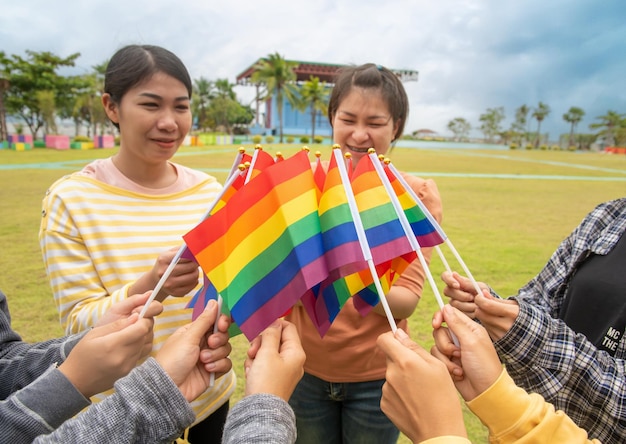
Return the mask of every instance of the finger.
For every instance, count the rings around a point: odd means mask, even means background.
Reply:
[[[398,361],[406,354],[407,348],[415,353],[423,359],[428,359],[429,353],[410,339],[402,329],[397,329],[395,334],[386,333],[379,336],[377,343],[381,349],[391,361]]]
[[[481,294],[476,297],[475,302],[479,309],[487,314],[494,316],[504,316],[508,315],[509,311],[509,307],[504,303],[500,300],[495,298],[489,294],[487,290],[483,290]]]
[[[285,320],[279,320],[282,324],[280,352],[287,350],[302,349],[300,338],[297,329],[295,325]]]
[[[207,305],[201,314],[190,324],[185,332],[185,334],[189,335],[191,340],[195,341],[199,344],[206,334],[211,331],[217,317],[217,301],[213,299],[208,301]]]
[[[455,279],[453,272],[449,271],[444,271],[441,275],[442,280],[447,286],[458,289],[460,286],[459,282]]]
[[[436,347],[438,346],[433,346],[431,349],[431,355],[435,358],[443,363],[446,367],[449,373],[457,377],[463,377],[463,368],[452,360],[451,358]]]
[[[139,294],[135,294],[128,297],[118,302],[113,305],[118,313],[123,313],[130,314],[131,312],[141,310],[149,298],[152,291],[150,291]]]
[[[448,356],[452,356],[459,355],[460,348],[455,344],[450,335],[448,328],[442,327],[437,329],[433,330],[433,337],[435,341],[435,345],[440,351]]]
[[[460,342],[462,349],[463,342],[473,336],[475,336],[482,327],[460,311],[449,305],[443,307],[443,315],[446,322],[451,331],[456,335]]]
[[[281,342],[282,328],[281,322],[277,320],[268,327],[260,334],[261,338],[261,342],[260,347],[257,353],[257,357],[261,354],[272,352],[273,353],[278,353],[280,349]]]
[[[252,340],[247,351],[247,357],[250,359],[254,359],[260,348],[261,344],[261,338],[262,337],[258,336]]]
[[[441,327],[444,321],[442,311],[438,311],[433,315],[432,324],[433,329],[437,329]]]

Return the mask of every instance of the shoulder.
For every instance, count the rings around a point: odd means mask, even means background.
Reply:
[[[424,179],[405,172],[401,172],[404,179],[428,209],[437,221],[441,221],[443,212],[441,196],[435,181],[431,179]]]

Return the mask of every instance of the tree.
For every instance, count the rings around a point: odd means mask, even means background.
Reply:
[[[541,136],[540,127],[541,129],[541,123],[550,112],[550,107],[540,101],[537,108],[533,109],[532,117],[536,119],[538,124],[537,131],[537,136],[535,140],[535,147],[538,147]]]
[[[196,117],[197,127],[204,131],[206,129],[207,111],[212,95],[212,90],[213,86],[212,82],[203,77],[194,80],[194,86],[192,105],[193,109],[193,113]]]
[[[37,96],[37,91],[50,91],[54,93],[57,107],[67,107],[76,86],[71,78],[63,77],[57,74],[57,69],[66,66],[73,66],[80,53],[76,53],[64,58],[55,55],[50,52],[38,52],[26,50],[27,59],[14,54],[11,58],[3,57],[1,62],[4,66],[4,71],[8,73],[9,87],[6,92],[5,103],[7,113],[18,116],[24,120],[34,138],[44,124],[44,119]]]
[[[311,118],[311,141],[313,141],[315,137],[315,130],[318,111],[324,114],[327,112],[328,106],[328,102],[329,90],[325,84],[317,77],[311,76],[309,80],[300,86],[301,109],[310,108]]]
[[[254,67],[255,72],[251,75],[252,82],[265,84],[268,96],[262,99],[266,99],[273,95],[276,103],[279,125],[279,131],[280,143],[283,143],[283,102],[285,98],[295,107],[297,107],[297,92],[295,86],[296,76],[294,69],[298,66],[298,62],[287,61],[276,52],[259,61]]]
[[[56,118],[55,113],[56,113],[55,96],[54,92],[45,90],[36,91],[36,97],[41,114],[44,126],[44,130],[46,134],[57,134],[57,129],[55,121]]]
[[[6,65],[8,61],[3,51],[0,51],[0,142],[8,139],[8,132],[6,120],[6,110],[4,102],[4,98],[5,92],[9,86],[8,73],[8,69]]]
[[[600,122],[596,122],[589,125],[589,128],[599,130],[597,134],[603,138],[605,146],[614,146],[616,141],[615,135],[617,131],[623,124],[624,114],[617,113],[616,111],[609,110],[605,115],[596,117],[596,120],[600,120]]]
[[[505,117],[504,108],[499,106],[498,108],[488,108],[486,113],[480,115],[479,119],[481,123],[480,129],[483,132],[488,143],[493,143],[493,138],[501,132],[500,126]]]
[[[511,126],[511,137],[517,141],[521,146],[524,137],[526,140],[528,136],[528,114],[530,110],[528,106],[524,104],[517,108],[515,112],[515,119]]]
[[[569,141],[569,146],[574,146],[574,137],[575,129],[577,125],[582,119],[584,117],[585,113],[581,108],[572,106],[567,113],[563,114],[563,119],[567,122],[571,124],[570,130]]]
[[[459,141],[467,140],[469,133],[471,129],[471,124],[465,119],[461,117],[456,117],[448,123],[447,127],[454,135],[454,140]]]

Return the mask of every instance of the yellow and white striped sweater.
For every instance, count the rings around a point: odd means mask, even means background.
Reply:
[[[78,172],[60,179],[51,186],[44,197],[40,237],[40,242],[44,261],[62,324],[68,334],[88,329],[114,303],[127,297],[128,287],[142,275],[152,268],[158,255],[163,251],[182,245],[182,236],[198,223],[221,189],[221,185],[211,176],[184,191],[160,195],[143,194],[110,185]],[[153,355],[171,333],[191,321],[191,310],[185,308],[193,292],[184,297],[169,297],[164,299],[164,312],[155,318]],[[215,381],[215,385],[192,403],[198,423],[226,402],[234,391],[236,380],[233,370]]]

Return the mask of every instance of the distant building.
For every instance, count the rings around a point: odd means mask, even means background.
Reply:
[[[298,84],[308,81],[312,77],[318,77],[320,81],[327,84],[328,88],[332,88],[337,71],[345,65],[299,61],[290,61],[298,64],[294,70]],[[310,109],[302,111],[293,108],[285,98],[283,105],[283,134],[304,135],[311,135],[311,116]],[[272,97],[265,102],[265,112],[263,116],[260,111],[260,105],[257,101],[255,123],[251,129],[252,134],[278,134],[278,118],[274,119],[273,110],[277,110],[275,98]],[[264,59],[260,58],[239,74],[236,78],[237,85],[256,86],[258,96],[259,86],[251,83],[251,78],[254,71],[254,67]],[[327,116],[318,112],[315,125],[315,135],[330,137],[332,132]],[[417,81],[419,71],[391,69],[404,81]]]

